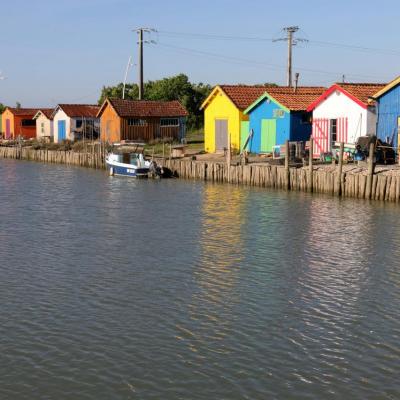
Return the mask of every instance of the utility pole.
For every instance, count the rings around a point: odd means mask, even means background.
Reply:
[[[139,100],[143,99],[144,86],[143,79],[143,29],[139,29],[139,33],[138,31],[139,37]]]
[[[293,54],[293,46],[297,45],[300,42],[306,42],[309,40],[297,38],[294,38],[294,34],[299,30],[299,26],[289,26],[291,27],[286,27],[283,29],[286,33],[287,34],[286,38],[282,38],[273,40],[274,42],[281,41],[286,41],[288,46],[287,72],[287,85],[288,87],[292,87],[292,76]]]
[[[287,77],[287,85],[288,87],[292,87],[292,55],[293,41],[293,37],[294,33],[298,31],[299,27],[289,27],[285,29],[287,33],[288,51],[288,56]]]
[[[135,30],[138,34],[138,40],[139,52],[138,61],[139,81],[138,85],[139,89],[139,100],[143,100],[144,94],[144,75],[143,70],[144,72],[143,59],[143,44],[146,43],[155,43],[155,41],[150,40],[145,42],[144,37],[144,33],[156,32],[154,29],[150,28],[139,28]]]

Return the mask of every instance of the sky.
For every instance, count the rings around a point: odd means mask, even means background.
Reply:
[[[54,106],[59,103],[97,103],[102,87],[122,82],[129,57],[137,64],[137,38],[133,30],[139,27],[155,29],[147,35],[144,53],[144,80],[154,80],[184,72],[192,81],[212,84],[253,84],[269,82],[286,84],[287,46],[285,42],[271,40],[285,37],[284,26],[300,26],[296,37],[309,40],[300,42],[294,49],[293,70],[300,73],[299,85],[329,85],[344,78],[350,82],[388,82],[400,74],[400,42],[397,30],[400,7],[398,0],[329,0],[288,0],[284,2],[265,0],[196,0],[17,0],[9,1],[1,0],[0,43],[0,72],[5,79],[0,80],[0,103],[13,106],[18,101],[25,107],[41,107]],[[137,65],[129,69],[128,82],[137,82]]]

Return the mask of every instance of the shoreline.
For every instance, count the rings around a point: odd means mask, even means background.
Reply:
[[[279,189],[287,191],[296,191],[323,194],[328,194],[335,197],[365,199],[394,202],[400,202],[400,166],[377,166],[372,176],[368,174],[368,168],[352,164],[343,165],[342,172],[339,180],[339,166],[331,165],[312,165],[312,174],[309,166],[298,167],[290,167],[265,163],[256,163],[244,165],[230,165],[222,161],[159,158],[155,156],[154,159],[158,164],[170,169],[178,178],[225,183],[247,186],[253,186]],[[105,152],[80,152],[57,150],[36,150],[25,147],[0,147],[0,158],[32,161],[48,163],[71,165],[97,169],[105,169]]]

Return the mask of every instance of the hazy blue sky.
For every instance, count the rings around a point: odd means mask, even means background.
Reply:
[[[309,39],[310,43],[298,45],[294,54],[294,70],[301,73],[300,84],[328,85],[345,74],[349,81],[364,81],[379,82],[391,80],[400,73],[400,50],[398,29],[400,10],[400,3],[395,0],[329,0],[288,0],[284,1],[254,0],[243,1],[231,0],[178,0],[15,0],[2,2],[0,26],[0,70],[7,79],[0,81],[0,102],[11,105],[18,101],[24,106],[51,106],[61,102],[96,102],[103,85],[111,85],[123,80],[125,67],[131,54],[137,62],[136,35],[130,30],[141,25],[159,30],[150,36],[158,44],[147,44],[145,50],[145,79],[155,79],[183,72],[196,82],[219,83],[255,83],[270,82],[285,83],[286,43],[257,40],[238,40],[231,37],[280,38],[283,34],[282,27],[295,24],[302,28],[297,36]],[[229,36],[223,40],[219,38],[171,34],[165,32],[177,32]],[[129,81],[136,81],[136,67],[130,71]],[[353,45],[368,49],[355,49]]]

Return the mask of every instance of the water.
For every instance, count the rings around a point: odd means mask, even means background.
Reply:
[[[0,399],[378,399],[400,399],[400,318],[400,231],[398,206],[247,188],[180,181],[141,181],[108,177],[105,172],[59,166],[0,160]]]

